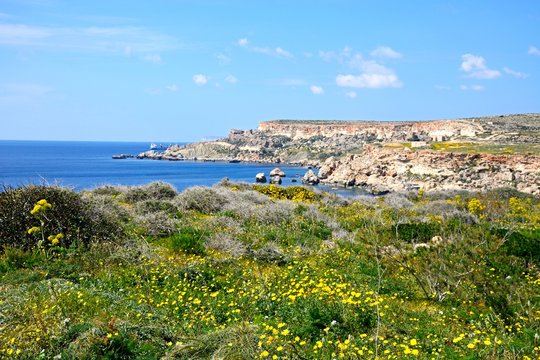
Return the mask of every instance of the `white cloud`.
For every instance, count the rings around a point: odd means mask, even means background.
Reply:
[[[345,95],[350,98],[353,99],[357,97],[357,93],[353,91],[349,91],[351,92],[346,92]]]
[[[294,56],[292,53],[286,50],[279,46],[274,48],[266,46],[263,47],[259,46],[251,46],[247,38],[242,38],[237,41],[237,45],[245,48],[250,51],[262,54],[276,57],[287,58],[293,58]]]
[[[503,69],[505,73],[513,76],[517,78],[524,79],[528,77],[528,74],[517,71],[506,67],[503,68]]]
[[[327,62],[330,62],[335,60],[339,62],[340,63],[347,61],[346,60],[351,58],[353,50],[349,47],[344,47],[342,50],[338,51],[326,51],[320,50],[319,53],[319,57],[323,60]]]
[[[536,48],[538,47],[533,46],[529,46],[528,53],[529,54],[535,56],[540,56],[540,49]]]
[[[309,52],[304,52],[303,55],[307,58],[311,58],[313,57],[313,53]]]
[[[365,59],[360,52],[354,52],[351,47],[346,47],[339,51],[319,51],[319,57],[326,62],[335,61],[342,64],[346,64],[351,68],[359,72],[355,74],[340,74],[336,76],[336,84],[341,87],[366,88],[398,88],[404,86],[393,69],[387,67],[374,60]],[[380,47],[372,52],[372,55],[383,57],[392,57],[396,58],[402,55],[387,47]]]
[[[215,55],[216,59],[223,65],[228,64],[231,62],[231,58],[227,55],[222,53],[219,53]]]
[[[176,84],[172,84],[165,87],[165,88],[170,91],[172,92],[176,92],[180,89],[179,88]]]
[[[40,48],[60,50],[126,55],[137,54],[147,55],[159,53],[163,51],[177,49],[180,45],[177,40],[169,36],[154,32],[145,28],[139,27],[58,27],[33,26],[22,24],[0,24],[0,45]]]
[[[311,87],[310,85],[310,90],[313,94],[320,95],[324,94],[324,89],[322,87],[314,85],[312,85]]]
[[[399,79],[395,74],[371,74],[365,73],[358,75],[341,75],[341,74],[336,77],[336,85],[343,87],[366,88],[398,88],[402,86],[402,84]]]
[[[335,53],[331,51],[326,51],[320,50],[319,53],[319,57],[325,61],[329,62],[333,60],[335,57]]]
[[[385,46],[379,46],[369,54],[373,57],[383,58],[394,59],[398,59],[403,57],[403,55],[389,47]]]
[[[293,58],[294,56],[288,51],[280,47],[273,48],[267,47],[253,47],[249,50],[252,50],[254,52],[267,55],[276,57],[289,58]]]
[[[154,64],[158,64],[162,63],[162,59],[160,55],[158,54],[148,54],[144,56],[143,55],[143,60]]]
[[[403,85],[394,71],[372,60],[363,60],[359,54],[351,62],[351,66],[357,68],[362,72],[358,75],[346,74],[348,75],[338,75],[336,78],[336,85],[343,87],[366,88],[398,88]]]
[[[288,57],[292,57],[292,55],[289,51],[285,50],[280,47],[277,47],[275,50],[275,52],[277,56]]]
[[[201,74],[197,74],[193,76],[193,82],[198,85],[201,86],[206,85],[208,81],[208,77],[205,75]]]
[[[229,83],[234,84],[238,82],[238,80],[235,76],[231,75],[227,75],[224,80],[224,81]]]
[[[470,54],[463,54],[462,57],[461,70],[467,73],[469,78],[484,79],[496,79],[501,75],[500,71],[490,69],[487,67],[485,59],[483,57]]]
[[[478,91],[476,92],[484,91],[485,89],[485,87],[481,85],[469,85],[471,86],[465,85],[461,85],[460,88],[461,90],[466,91]]]

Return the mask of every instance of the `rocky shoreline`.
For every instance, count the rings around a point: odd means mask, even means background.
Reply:
[[[318,173],[308,173],[305,183],[360,187],[374,193],[422,189],[426,191],[459,190],[477,191],[503,187],[508,187],[540,197],[540,114],[523,114],[478,118],[414,122],[324,121],[303,121],[281,120],[264,122],[255,130],[231,130],[229,136],[220,140],[170,146],[163,152],[152,150],[138,154],[136,158],[175,161],[187,160],[242,162],[311,166],[319,169]],[[494,145],[505,145],[510,153],[514,147],[532,150],[521,154],[494,154],[489,152]],[[475,145],[487,151],[463,152],[450,152],[444,150],[457,144]]]

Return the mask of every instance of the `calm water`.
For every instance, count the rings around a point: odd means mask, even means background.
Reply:
[[[71,187],[77,190],[93,188],[105,184],[120,185],[142,185],[154,181],[166,181],[181,190],[194,185],[212,185],[227,177],[234,181],[254,182],[255,173],[262,172],[268,173],[276,166],[270,165],[218,162],[166,161],[127,159],[123,160],[112,160],[111,155],[121,153],[136,154],[149,149],[149,143],[78,142],[34,141],[0,141],[0,184],[15,186],[30,184],[56,184]],[[291,179],[304,174],[307,170],[300,167],[280,166],[287,174],[283,185],[292,185]]]

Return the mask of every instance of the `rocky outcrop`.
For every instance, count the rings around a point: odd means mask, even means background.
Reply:
[[[314,185],[318,184],[320,180],[319,179],[318,175],[316,174],[310,169],[304,175],[302,179],[302,183],[310,185]]]
[[[256,130],[231,130],[227,137],[216,141],[171,146],[164,151],[147,151],[136,156],[144,159],[246,162],[283,163],[319,167],[318,179],[327,184],[349,186],[360,186],[372,191],[404,190],[422,188],[426,190],[460,189],[477,190],[507,186],[529,193],[538,195],[538,168],[540,157],[531,154],[540,153],[540,114],[523,114],[462,119],[409,122],[337,121],[302,121],[280,120],[262,122]],[[493,155],[462,152],[435,151],[430,149],[447,149],[460,144],[477,146],[489,152],[490,147],[502,145],[521,149],[522,154],[530,151],[531,155]],[[271,182],[280,182],[282,177],[269,175]]]
[[[276,176],[271,176],[270,180],[270,184],[278,184],[278,185],[282,184],[282,177],[278,175],[274,175]]]
[[[270,177],[276,177],[274,176],[282,177],[286,177],[285,171],[284,173],[280,168],[276,168],[271,171],[270,172]]]
[[[257,173],[255,177],[255,181],[258,183],[266,183],[267,181],[267,177],[266,179],[265,173],[260,172],[262,173]]]
[[[341,159],[331,158],[327,159],[320,169],[319,174],[322,183],[334,185],[349,186],[359,186],[373,192],[390,191],[400,191],[417,189],[432,190],[462,189],[467,190],[483,190],[504,187],[512,187],[524,192],[540,196],[540,157],[531,155],[495,155],[487,154],[455,153],[426,150],[413,151],[409,149],[389,149],[365,144],[363,154],[350,155]]]

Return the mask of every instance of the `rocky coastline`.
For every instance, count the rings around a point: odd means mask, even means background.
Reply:
[[[256,130],[231,130],[227,138],[184,145],[173,145],[162,151],[151,150],[137,155],[137,159],[249,162],[311,166],[318,169],[318,173],[309,173],[304,183],[360,187],[374,193],[423,189],[425,191],[463,190],[477,191],[505,187],[540,196],[540,114],[521,114],[465,119],[407,122],[335,121],[307,121],[279,120],[262,122]],[[457,152],[450,151],[460,146],[471,149]]]

